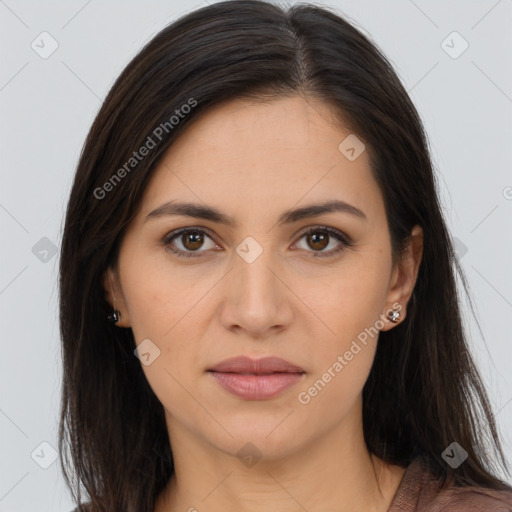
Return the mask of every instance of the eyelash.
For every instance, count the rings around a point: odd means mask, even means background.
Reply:
[[[312,257],[330,257],[336,255],[345,249],[353,246],[352,240],[348,236],[337,230],[326,226],[320,226],[311,228],[300,235],[299,240],[308,235],[315,233],[325,233],[342,243],[337,248],[327,252],[311,251],[306,252],[313,252]],[[179,257],[198,257],[199,255],[194,253],[206,252],[200,250],[188,252],[173,248],[171,244],[172,241],[182,235],[187,233],[202,234],[212,239],[207,232],[199,228],[185,228],[168,233],[162,241],[167,250]]]

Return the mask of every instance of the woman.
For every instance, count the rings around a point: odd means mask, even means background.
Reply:
[[[60,432],[61,464],[78,504],[84,488],[89,504],[76,510],[133,512],[302,510],[399,511],[512,510],[512,491],[497,476],[500,464],[507,469],[488,399],[468,350],[457,296],[455,270],[466,287],[440,207],[426,137],[416,110],[388,61],[366,37],[332,11],[305,4],[285,10],[264,1],[229,1],[199,9],[165,28],[134,58],[114,84],[92,126],[78,166],[65,221],[60,270],[60,306],[64,377]]]

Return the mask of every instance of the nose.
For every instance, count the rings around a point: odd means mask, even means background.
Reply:
[[[233,269],[227,277],[229,281],[226,289],[221,316],[222,326],[231,331],[239,331],[248,337],[262,339],[272,335],[288,327],[293,319],[293,310],[291,301],[294,296],[287,285],[283,270],[278,265],[270,249],[265,249],[256,260],[249,262],[236,255]]]

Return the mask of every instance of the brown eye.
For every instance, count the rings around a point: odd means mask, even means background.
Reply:
[[[310,247],[315,250],[323,250],[328,245],[329,241],[329,235],[322,233],[315,233],[306,235],[307,242]]]
[[[162,241],[168,251],[180,257],[199,257],[209,249],[213,249],[218,246],[206,232],[201,229],[186,229],[186,228],[167,234]],[[300,237],[300,240],[306,239],[306,247],[302,247],[314,257],[326,257],[334,255],[353,245],[351,239],[343,233],[335,229],[327,227],[317,227],[309,230]],[[339,243],[330,250],[325,250],[331,243],[336,241]],[[210,241],[210,247],[208,247],[208,241]]]
[[[178,256],[191,257],[201,256],[207,249],[214,248],[216,245],[208,234],[202,230],[196,229],[184,229],[170,233],[164,237],[163,244],[170,252]],[[210,248],[206,243],[206,248],[204,243],[210,240]]]
[[[301,239],[305,239],[306,243],[306,247],[302,247],[314,257],[326,257],[335,255],[348,247],[352,247],[352,241],[348,236],[335,229],[327,227],[315,227],[302,234]],[[337,241],[339,243],[330,250],[325,250],[333,241]]]
[[[204,237],[202,233],[198,232],[188,232],[181,235],[181,241],[184,247],[188,250],[194,251],[200,248],[204,242]]]

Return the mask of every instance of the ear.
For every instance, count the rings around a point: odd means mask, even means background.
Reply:
[[[423,230],[419,225],[415,225],[411,231],[409,240],[403,255],[400,261],[396,263],[391,276],[390,285],[386,300],[386,308],[382,318],[385,324],[381,331],[386,331],[398,324],[392,322],[387,318],[387,314],[394,308],[400,312],[398,319],[398,323],[402,322],[406,316],[406,308],[415,286],[423,252]]]
[[[113,269],[110,266],[105,272],[103,276],[103,284],[105,295],[105,300],[109,303],[112,310],[114,309],[114,304],[115,302],[115,307],[119,312],[119,321],[114,324],[115,326],[122,327],[131,327],[128,311],[122,290],[120,284],[118,273]]]

